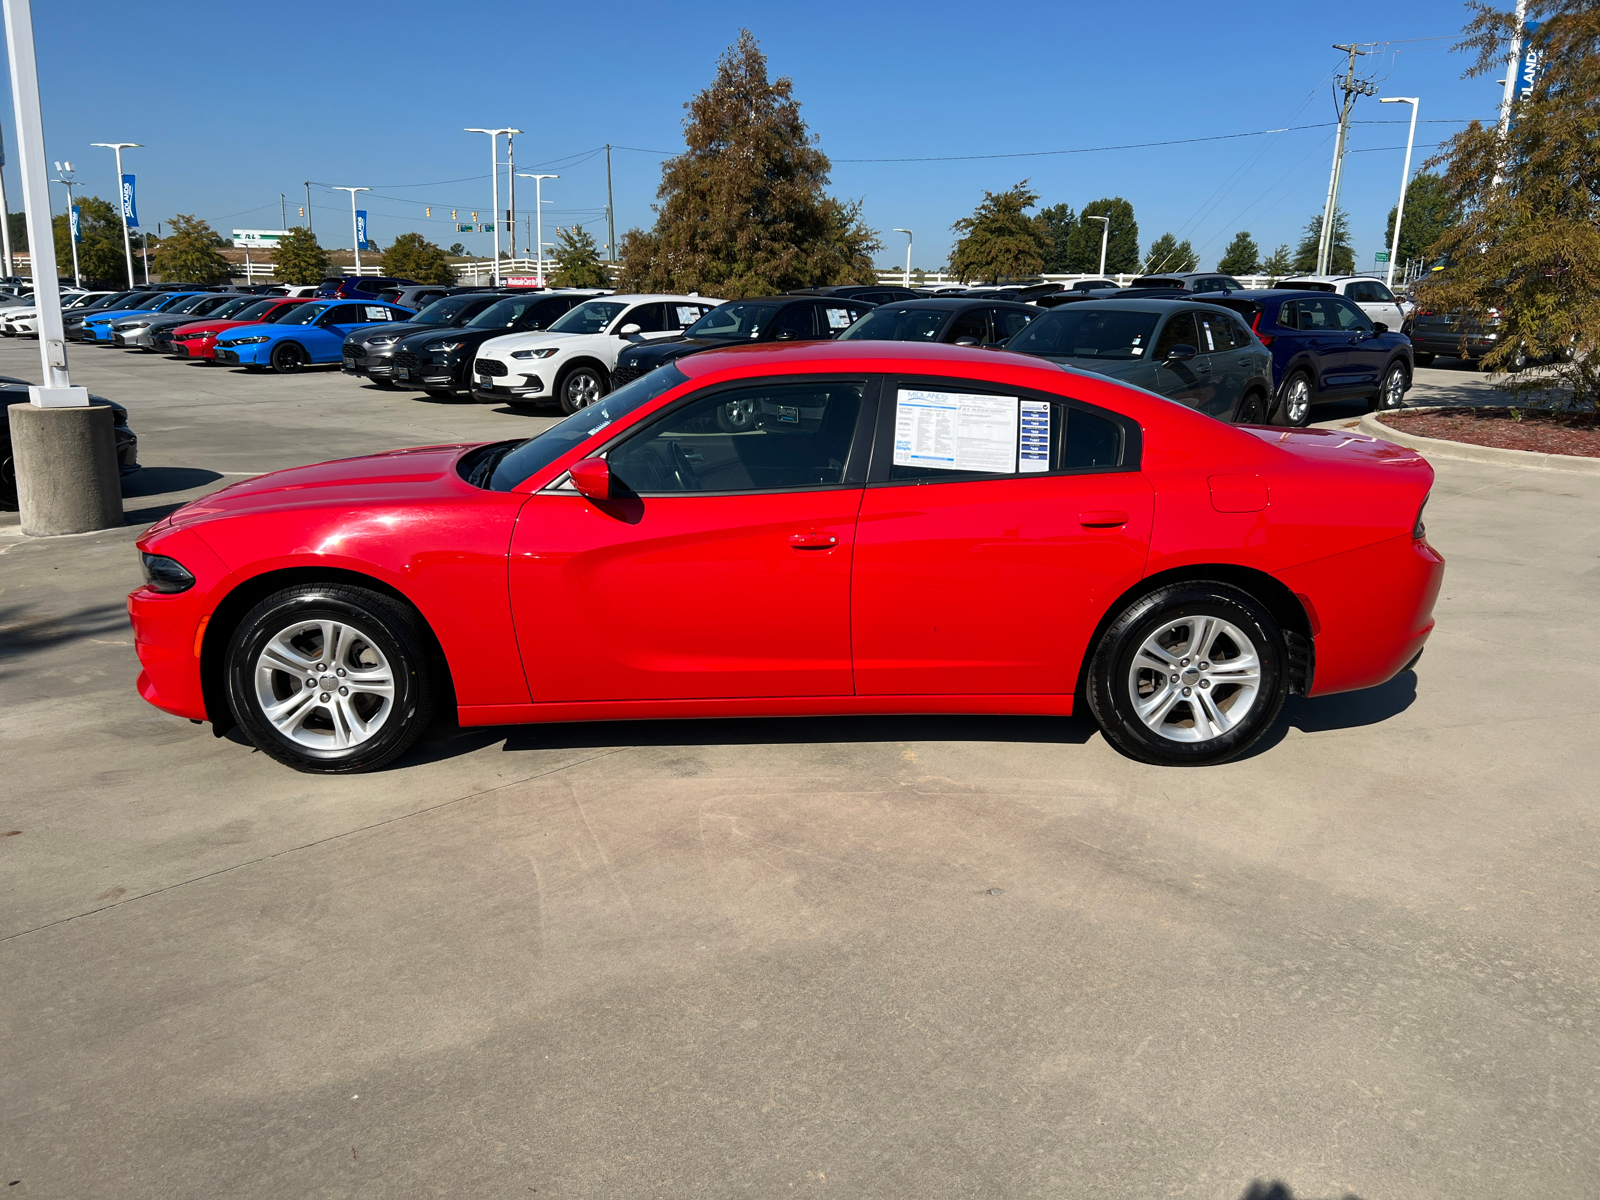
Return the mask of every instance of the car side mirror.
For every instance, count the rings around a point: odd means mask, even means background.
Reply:
[[[636,323],[630,323],[619,329],[619,336],[626,337],[638,334],[642,332],[641,326]]]
[[[1389,331],[1389,326],[1383,322],[1373,322],[1373,332],[1378,335],[1385,334]]]
[[[969,337],[963,337],[955,340],[954,345],[968,347],[978,347],[980,344],[977,338]]]
[[[569,470],[569,474],[575,488],[583,495],[594,500],[606,500],[611,498],[611,477],[607,461],[601,458],[590,458],[574,463]]]
[[[1169,364],[1190,361],[1197,357],[1198,352],[1195,347],[1185,344],[1179,344],[1170,348],[1168,355],[1164,362]]]
[[[796,334],[791,330],[785,330],[777,333],[774,337],[773,341],[783,341],[796,340]]]

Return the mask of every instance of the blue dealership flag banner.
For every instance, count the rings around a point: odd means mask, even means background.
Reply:
[[[361,251],[369,249],[367,233],[367,210],[356,210],[356,235],[358,247]]]
[[[136,228],[139,224],[136,211],[135,180],[135,175],[130,173],[122,175],[122,198],[123,214],[129,227]]]
[[[81,218],[81,207],[77,205],[72,205],[70,215],[70,221],[72,237],[75,242],[82,242],[82,237],[80,224]]]

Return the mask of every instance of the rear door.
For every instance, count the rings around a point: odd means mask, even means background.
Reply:
[[[1139,578],[1146,561],[1153,503],[1151,490],[1138,470],[1139,427],[1114,413],[1065,400],[954,379],[898,378],[885,383],[870,481],[861,506],[853,568],[851,628],[858,695],[943,695],[1068,694],[1074,689],[1081,656],[1106,605]]]
[[[780,311],[770,330],[771,341],[807,341],[817,339],[819,335],[817,330],[820,305],[812,300],[789,305]]]
[[[1155,371],[1153,391],[1193,408],[1204,410],[1214,391],[1211,378],[1213,369],[1193,312],[1186,310],[1169,314],[1157,335],[1152,360]],[[1173,348],[1182,345],[1196,349],[1196,356],[1186,361],[1167,362]]]
[[[1229,420],[1235,412],[1245,385],[1253,373],[1252,359],[1244,352],[1249,338],[1231,313],[1219,308],[1214,311],[1200,311],[1196,313],[1203,356],[1208,359],[1211,369],[1210,391],[1202,406],[1202,410],[1221,420]]]
[[[749,381],[692,394],[604,452],[625,499],[596,503],[573,491],[541,491],[523,508],[513,540],[509,578],[518,637],[534,702],[850,695],[850,565],[875,406],[868,379],[789,378]]]
[[[1317,393],[1329,393],[1354,387],[1355,370],[1351,363],[1352,336],[1343,323],[1349,319],[1341,306],[1348,303],[1333,295],[1302,298],[1294,302],[1298,318],[1297,330],[1312,364],[1316,377],[1315,386]]]

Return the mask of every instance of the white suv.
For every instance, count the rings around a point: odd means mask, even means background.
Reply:
[[[480,346],[473,364],[472,394],[475,398],[529,406],[554,400],[569,414],[597,401],[611,390],[611,375],[621,351],[631,345],[680,337],[682,332],[723,301],[695,295],[615,295],[595,298],[568,311],[542,332],[515,333],[491,339]]]
[[[1368,276],[1311,275],[1283,279],[1275,284],[1274,288],[1331,291],[1352,301],[1374,322],[1383,322],[1391,332],[1401,333],[1410,314],[1409,306],[1398,300],[1381,279]]]

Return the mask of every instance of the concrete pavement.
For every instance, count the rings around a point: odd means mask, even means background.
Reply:
[[[136,529],[34,541],[0,518],[0,972],[8,1047],[0,1096],[0,1168],[17,1196],[704,1195],[1238,1197],[1253,1179],[1282,1180],[1300,1197],[1580,1197],[1600,1193],[1596,1094],[1595,700],[1580,684],[1600,667],[1600,479],[1441,460],[1427,524],[1449,564],[1436,633],[1418,669],[1373,692],[1293,703],[1258,754],[1215,769],[1166,771],[1121,759],[1085,721],[943,718],[609,724],[459,731],[443,725],[394,770],[352,779],[310,778],[141,703],[121,596],[137,582]],[[74,351],[74,379],[128,405],[149,470],[125,504],[140,524],[236,474],[418,442],[515,435],[541,421],[476,405],[431,404],[329,374],[255,378],[103,350]],[[36,346],[3,343],[0,374],[36,374]]]

